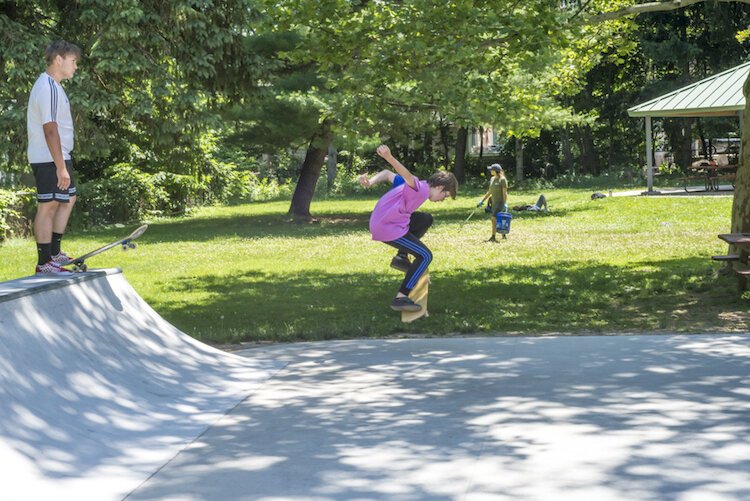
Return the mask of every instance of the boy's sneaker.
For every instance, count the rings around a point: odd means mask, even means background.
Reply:
[[[391,308],[398,311],[419,311],[423,308],[414,302],[406,296],[395,298],[391,304]]]
[[[407,257],[400,255],[396,255],[392,260],[390,266],[393,268],[403,272],[407,272],[411,264],[411,263]]]
[[[61,252],[56,255],[52,257],[51,261],[57,264],[66,263],[70,260],[70,257],[65,253],[61,251]]]
[[[35,273],[37,275],[59,275],[65,276],[74,274],[69,270],[62,267],[56,263],[52,261],[48,261],[47,263],[41,265],[37,265]]]

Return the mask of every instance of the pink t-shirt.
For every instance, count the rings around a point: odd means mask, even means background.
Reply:
[[[400,238],[408,232],[411,214],[419,208],[429,197],[430,184],[415,177],[415,189],[405,184],[392,189],[380,198],[371,215],[369,225],[373,240],[387,242]]]

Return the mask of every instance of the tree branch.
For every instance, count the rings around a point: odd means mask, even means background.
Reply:
[[[639,15],[644,13],[669,11],[684,8],[694,4],[701,3],[707,0],[671,0],[660,2],[651,2],[634,5],[613,11],[590,16],[586,20],[587,23],[596,23],[604,21],[616,19],[632,15]],[[712,0],[717,2],[750,4],[750,0]]]

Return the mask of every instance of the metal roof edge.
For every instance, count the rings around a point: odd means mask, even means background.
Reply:
[[[690,90],[700,85],[718,78],[727,74],[736,72],[745,67],[750,67],[750,60],[737,66],[731,68],[719,73],[703,79],[699,81],[680,88],[642,103],[630,107],[627,111],[630,116],[649,116],[649,113],[636,115],[632,114],[631,112],[640,113],[636,111],[639,108],[650,105],[671,97],[682,92]],[[650,115],[654,117],[658,115]]]
[[[630,117],[661,117],[682,116],[686,117],[693,116],[716,115],[725,112],[740,112],[745,110],[745,105],[740,106],[730,106],[711,108],[699,108],[675,110],[668,111],[658,110],[630,111],[631,109],[627,110]],[[726,114],[731,115],[731,113]]]

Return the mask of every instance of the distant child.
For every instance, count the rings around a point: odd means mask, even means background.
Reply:
[[[426,200],[439,202],[450,196],[455,199],[458,185],[456,178],[452,173],[445,171],[438,171],[425,182],[416,177],[392,155],[390,149],[384,145],[380,145],[376,152],[388,162],[403,179],[404,183],[390,190],[380,198],[371,215],[369,226],[373,240],[380,241],[392,246],[402,253],[410,254],[415,257],[406,270],[406,274],[397,294],[391,305],[392,309],[402,311],[418,311],[422,308],[407,297],[427,269],[432,259],[432,253],[420,240],[432,224],[433,218],[430,214],[416,211]]]
[[[537,201],[534,205],[525,204],[512,207],[513,211],[522,211],[545,212],[549,212],[549,210],[546,198],[542,193]]]
[[[481,207],[488,198],[490,199],[490,204],[492,216],[492,234],[487,242],[496,242],[497,220],[497,214],[501,212],[508,212],[508,207],[507,203],[508,197],[508,184],[504,174],[503,168],[498,164],[493,164],[486,169],[491,172],[492,176],[490,182],[488,191],[477,205],[477,207]],[[504,233],[502,238],[507,238]]]

